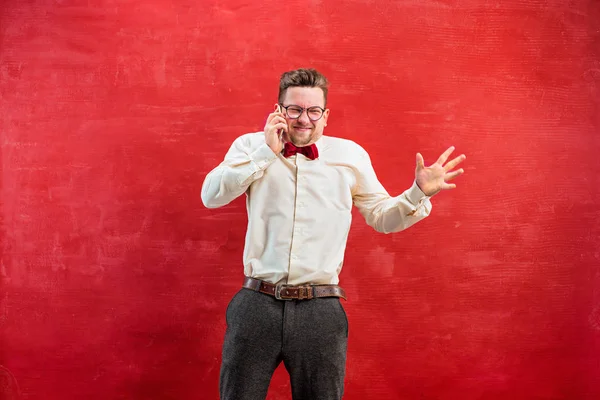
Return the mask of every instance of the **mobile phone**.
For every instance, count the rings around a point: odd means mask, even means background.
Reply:
[[[281,141],[282,139],[283,131],[284,131],[283,129],[279,129],[277,133],[278,133],[279,140]],[[277,106],[277,112],[281,113],[282,112],[281,109],[281,107],[278,103]]]

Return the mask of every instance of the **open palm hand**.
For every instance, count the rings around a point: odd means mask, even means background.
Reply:
[[[451,155],[455,148],[452,146],[441,155],[435,163],[429,166],[425,167],[423,156],[418,152],[416,156],[416,170],[415,172],[416,182],[420,189],[428,196],[432,196],[442,190],[451,189],[456,188],[455,184],[447,183],[451,180],[464,173],[463,168],[453,171],[451,171],[467,157],[463,154],[446,163],[447,159]]]

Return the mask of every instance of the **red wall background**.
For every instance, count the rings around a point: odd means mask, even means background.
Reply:
[[[420,1],[230,1],[0,0],[0,78],[1,186],[0,386],[3,398],[42,399],[216,399],[226,303],[241,285],[243,240],[246,220],[243,198],[220,210],[205,210],[198,195],[205,175],[219,163],[235,136],[261,129],[276,99],[279,74],[289,69],[311,66],[322,70],[331,81],[329,134],[354,139],[369,151],[382,182],[393,195],[409,187],[414,176],[414,156],[419,150],[430,164],[450,144],[469,156],[457,189],[435,196],[432,216],[406,232],[387,236],[373,232],[356,213],[340,284],[351,294],[345,306],[350,322],[346,399],[600,399],[600,113],[600,2],[594,0]],[[290,399],[287,373],[280,367],[273,380],[268,399]]]

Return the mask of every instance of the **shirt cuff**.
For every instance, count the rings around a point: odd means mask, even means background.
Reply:
[[[412,204],[416,206],[428,199],[431,197],[426,195],[425,195],[419,187],[416,182],[415,180],[412,185],[411,188],[406,191],[406,197],[409,201]]]
[[[249,155],[251,159],[258,168],[259,170],[263,170],[277,158],[277,156],[267,144],[264,143]]]

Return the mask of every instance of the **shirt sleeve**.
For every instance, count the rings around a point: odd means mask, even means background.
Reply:
[[[414,181],[411,187],[398,196],[391,197],[378,179],[372,165],[369,154],[362,148],[356,171],[357,179],[353,194],[353,202],[369,225],[379,232],[388,233],[398,232],[408,228],[429,215],[432,208],[430,197],[424,194]]]
[[[245,192],[252,182],[262,177],[266,168],[274,162],[277,156],[264,141],[257,146],[252,146],[251,135],[243,135],[235,140],[221,163],[207,175],[202,186],[201,197],[204,205],[208,208],[216,208],[228,204]]]

